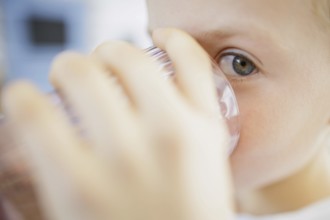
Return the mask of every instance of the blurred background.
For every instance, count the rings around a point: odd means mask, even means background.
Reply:
[[[48,81],[48,73],[51,62],[55,55],[64,50],[73,50],[83,52],[89,52],[99,44],[110,39],[119,39],[128,41],[140,47],[146,47],[151,44],[146,30],[147,20],[145,4],[145,0],[0,0],[0,87],[13,80],[21,78],[26,78],[36,83],[45,92],[51,91],[51,87]]]

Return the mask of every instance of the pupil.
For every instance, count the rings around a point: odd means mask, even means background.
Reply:
[[[255,69],[255,68],[254,64],[245,58],[240,56],[235,56],[233,62],[233,68],[237,74],[244,76],[246,76],[252,73]]]

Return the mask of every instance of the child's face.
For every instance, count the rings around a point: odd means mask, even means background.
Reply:
[[[330,117],[330,83],[329,46],[321,33],[309,1],[293,0],[246,0],[242,1],[222,0],[149,0],[148,4],[150,21],[149,26],[151,30],[161,27],[174,27],[182,29],[193,35],[209,53],[216,60],[227,75],[235,91],[241,112],[241,139],[238,147],[231,158],[235,185],[240,188],[260,187],[286,177],[307,163],[316,153],[318,149],[315,145],[316,139],[328,125]],[[254,64],[256,68],[247,60],[236,55],[247,57]],[[235,70],[232,61],[236,61]]]

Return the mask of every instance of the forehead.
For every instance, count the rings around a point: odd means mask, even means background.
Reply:
[[[229,30],[237,29],[241,30],[253,27],[257,27],[265,31],[272,29],[281,29],[284,31],[290,31],[294,25],[295,29],[299,26],[309,26],[311,13],[310,14],[311,0],[148,0],[149,18],[149,29],[153,29],[159,27],[176,27],[186,30],[191,33],[197,30],[200,32],[204,30],[206,31],[214,29],[219,29],[219,27],[224,27]]]

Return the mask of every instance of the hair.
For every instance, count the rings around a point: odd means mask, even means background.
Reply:
[[[326,29],[330,31],[330,0],[313,0],[312,3],[314,12],[321,21],[323,26],[325,25]]]

